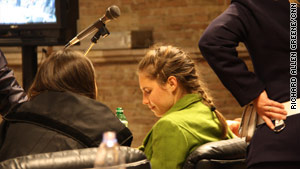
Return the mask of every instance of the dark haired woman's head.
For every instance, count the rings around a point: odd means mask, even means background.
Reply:
[[[94,68],[90,60],[81,53],[77,51],[67,50],[60,50],[54,53],[53,53],[41,63],[38,70],[35,78],[28,92],[29,98],[36,96],[45,91],[68,91],[89,97],[89,98],[96,99],[97,95],[97,88],[95,78],[95,73]]]

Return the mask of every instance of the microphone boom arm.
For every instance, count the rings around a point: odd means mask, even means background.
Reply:
[[[114,5],[113,5],[108,8],[107,9],[105,15],[103,16],[99,19],[93,24],[89,26],[89,27],[82,31],[65,45],[64,49],[66,49],[82,40],[89,35],[94,32],[98,30],[98,32],[101,31],[99,34],[100,34],[96,41],[98,40],[101,35],[105,37],[106,36],[110,33],[109,32],[105,27],[105,24],[108,22],[117,18],[120,16],[120,10],[118,6]]]
[[[87,28],[82,31],[76,36],[66,44],[64,49],[66,49],[74,45],[89,35],[89,34],[94,32],[102,28],[103,27],[105,27],[105,25],[101,20],[99,21],[99,20],[97,21],[93,24],[91,25]],[[88,32],[90,33],[85,33]]]
[[[108,36],[110,33],[108,29],[106,27],[104,23],[103,26],[100,27],[99,31],[95,33],[95,34],[91,39],[91,44],[90,46],[85,53],[84,56],[86,56],[91,49],[97,42],[101,35],[103,38],[104,38]]]

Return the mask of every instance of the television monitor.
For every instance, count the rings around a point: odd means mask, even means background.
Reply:
[[[0,46],[13,46],[36,45],[63,45],[73,38],[77,33],[77,20],[79,17],[78,4],[78,0],[0,0]]]

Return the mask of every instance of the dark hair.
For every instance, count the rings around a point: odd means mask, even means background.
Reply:
[[[188,54],[176,47],[170,46],[160,46],[148,51],[144,58],[140,62],[138,67],[138,71],[145,73],[147,77],[153,80],[157,80],[159,84],[165,84],[169,76],[175,76],[181,86],[185,89],[187,93],[201,93],[203,100],[202,102],[209,107],[213,111],[215,112],[216,116],[220,122],[220,127],[222,131],[222,139],[226,136],[228,131],[228,127],[225,119],[221,113],[216,109],[213,103],[207,96],[203,89],[201,88],[200,81],[196,68],[194,61],[190,58]]]
[[[82,95],[86,96],[93,99],[96,99],[96,93],[95,73],[94,68],[90,60],[81,53],[77,51],[65,50],[60,50],[54,53],[53,53],[41,63],[38,70],[34,80],[28,92],[28,97],[31,98],[38,95],[44,91],[70,91]]]

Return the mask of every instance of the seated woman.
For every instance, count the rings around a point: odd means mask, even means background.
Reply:
[[[184,52],[176,47],[168,46],[161,46],[149,51],[139,63],[138,71],[140,88],[143,94],[143,104],[147,105],[154,113],[156,117],[161,117],[153,127],[144,140],[143,144],[139,149],[144,151],[147,157],[150,161],[153,169],[181,169],[186,158],[194,149],[203,144],[209,142],[232,138],[234,137],[233,133],[229,130],[225,120],[221,114],[216,110],[211,100],[208,99],[205,93],[201,88],[198,75],[196,71],[195,65],[191,58]]]
[[[132,134],[129,129],[125,127],[109,108],[96,100],[97,94],[97,90],[94,67],[89,59],[84,57],[82,53],[68,50],[61,50],[51,55],[42,62],[37,73],[33,83],[28,92],[29,101],[18,105],[12,108],[3,118],[4,120],[0,127],[0,161],[16,157],[30,154],[50,152],[91,147],[98,147],[102,139],[102,134],[108,130],[116,132],[118,141],[121,145],[130,146],[132,139]]]

